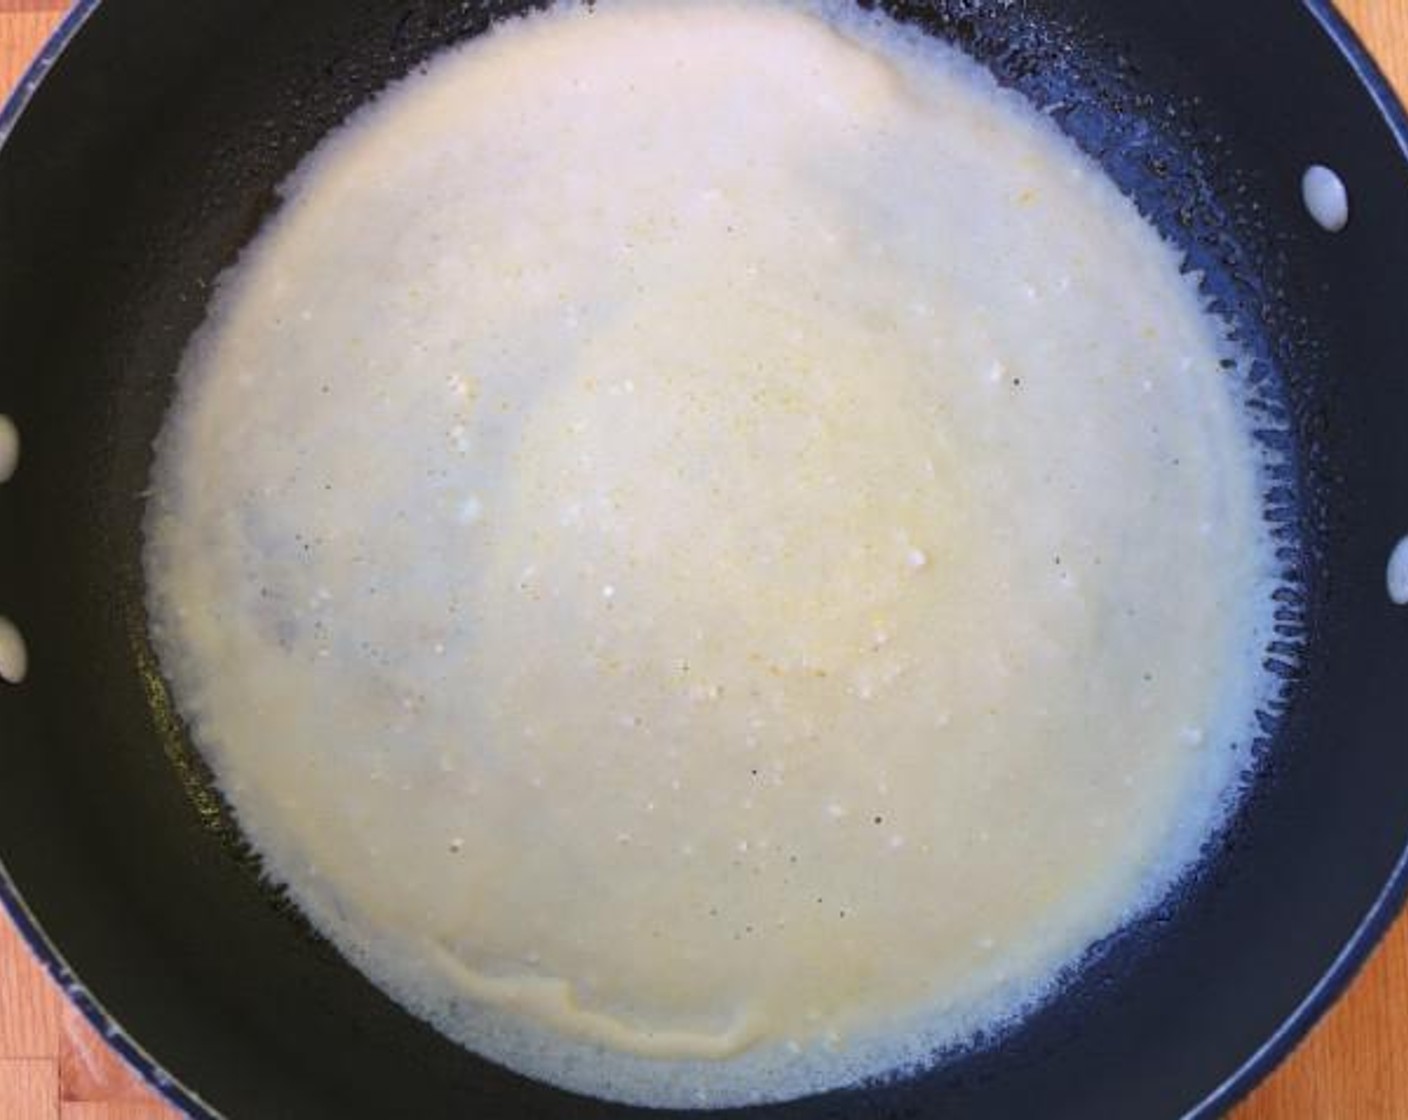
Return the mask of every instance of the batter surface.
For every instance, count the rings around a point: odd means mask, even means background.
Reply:
[[[713,1106],[791,1097],[904,1067],[1029,1007],[1089,945],[1165,892],[1222,815],[1256,701],[1268,565],[1255,459],[1221,337],[1172,251],[1051,123],[956,52],[860,12],[723,1],[606,0],[536,15],[444,54],[332,134],[290,181],[281,210],[230,273],[188,357],[158,449],[146,552],[153,633],[175,697],[268,870],[341,948],[393,996],[472,1049],[560,1086],[636,1103]]]

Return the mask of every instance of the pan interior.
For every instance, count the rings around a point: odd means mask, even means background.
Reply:
[[[237,1115],[452,1115],[468,1099],[492,1113],[575,1116],[619,1114],[531,1084],[463,1053],[383,998],[262,887],[168,704],[145,637],[140,560],[143,489],[180,354],[203,316],[212,283],[275,205],[274,188],[322,135],[369,95],[443,45],[476,33],[515,5],[224,2],[190,6],[138,0],[98,8],[15,128],[0,160],[0,332],[7,340],[4,408],[21,428],[26,461],[0,494],[3,533],[26,546],[0,554],[0,583],[31,650],[29,679],[0,695],[0,854],[40,924],[121,1023],[218,1107]],[[778,1110],[786,1115],[899,1115],[942,1099],[972,1115],[1009,1115],[1038,1098],[1056,1115],[1181,1113],[1196,1106],[1286,1019],[1327,970],[1393,874],[1408,818],[1408,759],[1392,749],[1407,713],[1388,669],[1408,658],[1408,637],[1382,590],[1385,557],[1405,530],[1391,512],[1408,507],[1408,460],[1391,424],[1408,406],[1390,357],[1408,348],[1408,327],[1385,301],[1408,275],[1400,149],[1355,75],[1309,13],[1260,0],[1214,15],[1199,3],[894,4],[895,15],[957,43],[1046,110],[1182,250],[1253,360],[1250,379],[1264,387],[1262,438],[1287,454],[1265,492],[1285,577],[1269,670],[1285,677],[1286,693],[1260,715],[1262,767],[1232,828],[1179,900],[1097,950],[1077,986],[1014,1033],[914,1081]],[[1350,187],[1357,216],[1342,234],[1330,237],[1300,209],[1299,179],[1312,162],[1336,167]]]

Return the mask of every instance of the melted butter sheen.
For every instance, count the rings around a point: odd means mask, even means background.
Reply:
[[[760,3],[617,1],[537,15],[441,56],[327,139],[290,182],[284,207],[225,280],[160,441],[146,550],[154,634],[177,699],[269,872],[378,984],[462,1043],[528,1074],[583,1092],[654,1105],[722,1105],[791,1097],[907,1066],[1027,1008],[1086,947],[1163,893],[1218,819],[1260,683],[1254,639],[1265,555],[1256,470],[1213,324],[1165,244],[1048,122],[957,54],[870,17]]]

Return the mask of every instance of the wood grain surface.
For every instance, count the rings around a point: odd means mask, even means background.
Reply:
[[[1235,1120],[1408,1120],[1408,918],[1401,919],[1349,992],[1287,1062],[1235,1114]],[[8,922],[0,915],[0,1120],[171,1120],[176,1114],[136,1079],[67,1003],[36,965]],[[1408,91],[1408,0],[1341,0],[1341,8],[1360,32],[1400,91]],[[9,90],[66,7],[58,0],[0,0],[0,92]]]

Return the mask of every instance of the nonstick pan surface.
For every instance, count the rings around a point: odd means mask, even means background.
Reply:
[[[80,4],[0,121],[0,410],[15,418],[24,444],[20,471],[0,491],[0,607],[28,640],[29,677],[0,691],[0,895],[44,960],[124,1054],[194,1116],[607,1118],[632,1111],[546,1089],[477,1059],[399,1009],[353,970],[265,885],[172,712],[146,640],[139,559],[141,517],[151,449],[183,344],[200,321],[213,282],[275,204],[275,187],[325,131],[387,81],[522,4],[443,0],[110,0]],[[1293,589],[1283,592],[1272,665],[1286,685],[1282,702],[1262,714],[1257,767],[1237,818],[1170,904],[1096,947],[1070,989],[1018,1027],[909,1080],[724,1116],[779,1117],[1163,1117],[1218,1115],[1284,1055],[1347,981],[1399,907],[1408,873],[1408,613],[1385,594],[1385,563],[1408,523],[1408,126],[1381,79],[1324,0],[936,0],[885,5],[897,15],[958,43],[1050,112],[1188,255],[1219,310],[1235,323],[1265,385],[1262,434],[1292,453],[1266,494]],[[1330,235],[1306,216],[1299,181],[1310,163],[1333,166],[1350,186],[1354,213],[1347,231]]]

